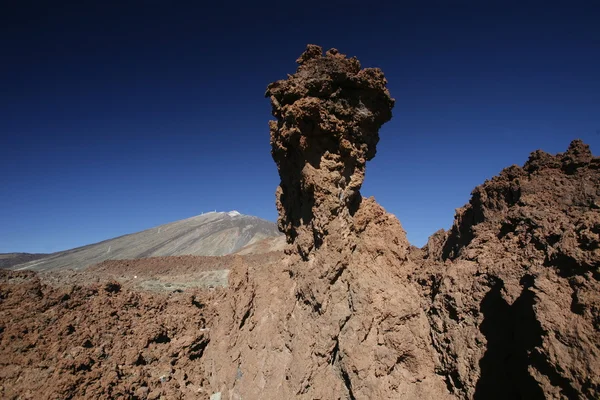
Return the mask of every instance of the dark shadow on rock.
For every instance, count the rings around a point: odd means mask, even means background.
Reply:
[[[502,281],[498,280],[484,298],[481,304],[481,310],[485,318],[480,328],[487,340],[487,350],[480,362],[481,376],[477,384],[474,399],[478,400],[489,399],[524,399],[533,400],[545,398],[544,393],[535,379],[530,374],[527,367],[531,364],[530,355],[536,346],[541,346],[543,332],[539,323],[536,319],[533,308],[535,302],[534,293],[529,289],[533,284],[533,277],[525,276],[521,281],[523,289],[519,297],[512,305],[508,305],[501,295],[501,291],[504,285]]]

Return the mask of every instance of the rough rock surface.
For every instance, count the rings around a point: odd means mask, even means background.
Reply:
[[[277,191],[277,203],[280,230],[285,233],[289,242],[295,244],[299,253],[306,259],[311,250],[321,245],[333,220],[345,221],[349,224],[361,201],[359,190],[364,180],[366,162],[374,157],[379,139],[378,131],[382,124],[390,120],[394,102],[385,86],[387,82],[381,70],[374,68],[362,69],[357,58],[348,58],[333,48],[323,56],[320,46],[310,45],[297,61],[299,65],[296,73],[269,85],[265,95],[271,99],[273,114],[277,120],[270,122],[272,156],[277,165],[281,181]]]
[[[252,268],[234,269],[230,276],[231,296],[219,311],[219,317],[211,334],[221,339],[212,342],[205,355],[205,368],[211,375],[207,378],[215,392],[227,393],[227,398],[321,398],[325,399],[412,398],[444,398],[447,390],[442,378],[434,373],[437,363],[436,354],[431,345],[424,303],[416,287],[408,283],[408,275],[414,267],[406,258],[408,244],[400,223],[370,199],[363,201],[355,216],[352,232],[346,239],[332,232],[310,262],[293,255],[283,261],[284,265],[272,265],[268,268]]]
[[[204,389],[204,374],[200,358],[208,342],[206,325],[210,322],[211,311],[202,292],[189,292],[173,295],[133,291],[123,287],[116,281],[84,286],[70,285],[55,287],[43,284],[34,272],[24,271],[14,272],[0,271],[0,398],[5,399],[184,399],[209,398]]]
[[[273,83],[267,89],[277,121],[271,122],[272,155],[278,166],[281,182],[277,195],[280,229],[285,232],[290,246],[283,266],[274,266],[270,269],[233,269],[231,277],[232,293],[211,334],[221,339],[209,345],[204,359],[213,391],[224,393],[227,399],[265,398],[348,399],[443,398],[449,393],[442,377],[436,374],[437,354],[432,346],[424,303],[417,288],[408,278],[415,266],[408,259],[408,240],[398,220],[384,211],[373,199],[362,199],[359,190],[364,178],[365,163],[375,155],[379,127],[390,118],[393,102],[385,86],[385,78],[379,69],[361,69],[357,59],[349,59],[332,49],[323,56],[320,47],[310,45],[298,61],[298,71],[286,80]]]
[[[226,289],[217,287],[209,289],[214,280],[211,274],[230,269],[255,268],[280,262],[283,252],[257,255],[213,257],[186,256],[128,260],[112,260],[84,270],[67,270],[44,272],[0,270],[0,399],[209,399],[211,394],[201,360],[210,339],[209,334],[215,312],[220,309]]]
[[[592,156],[588,146],[577,140],[572,142],[566,152],[555,156],[539,151],[533,152],[524,167],[512,166],[474,190],[469,204],[458,210],[453,227],[447,233],[439,232],[431,238],[425,250],[427,272],[423,279],[433,303],[429,312],[433,342],[441,357],[449,385],[454,393],[467,398],[525,398],[532,399],[555,398],[600,398],[600,270],[600,158]]]

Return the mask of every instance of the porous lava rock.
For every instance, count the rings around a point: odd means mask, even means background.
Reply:
[[[537,150],[523,167],[512,166],[474,190],[469,204],[458,210],[452,230],[435,232],[423,250],[410,247],[398,219],[386,213],[373,199],[362,199],[359,192],[366,161],[375,155],[379,126],[388,119],[392,104],[381,71],[365,73],[365,84],[345,86],[345,79],[353,83],[362,74],[357,60],[347,59],[334,50],[323,56],[320,48],[311,45],[299,59],[298,73],[268,86],[276,121],[271,122],[272,153],[282,179],[277,194],[279,225],[291,245],[281,266],[254,269],[241,264],[231,274],[232,294],[224,303],[212,333],[221,340],[211,340],[205,358],[211,388],[230,399],[245,398],[409,399],[438,398],[486,399],[491,398],[598,398],[599,340],[599,224],[600,164],[583,143],[575,140],[564,154],[553,156]]]
[[[277,120],[270,122],[270,133],[273,158],[277,165],[281,181],[277,191],[278,222],[281,231],[285,233],[289,242],[296,244],[297,250],[306,260],[311,250],[320,247],[329,230],[328,226],[335,217],[348,221],[358,208],[361,200],[359,191],[364,179],[366,162],[375,156],[379,128],[390,119],[394,102],[385,86],[387,82],[381,70],[376,68],[362,68],[357,58],[348,58],[333,48],[324,55],[320,46],[310,45],[297,61],[299,65],[296,73],[269,85],[266,92],[271,101],[273,115]]]
[[[471,201],[457,212],[454,224],[449,232],[437,232],[423,252],[429,256],[425,261],[430,275],[424,279],[432,302],[429,312],[433,342],[439,353],[449,385],[454,393],[464,398],[488,399],[525,398],[529,399],[600,398],[600,272],[600,158],[593,157],[588,146],[575,139],[565,153],[553,155],[538,150],[533,153],[523,167],[511,166],[473,191]]]
[[[349,59],[332,49],[323,56],[320,47],[309,45],[298,61],[300,65],[296,74],[268,86],[276,121],[270,122],[272,153],[282,179],[277,196],[279,225],[291,245],[282,265],[265,268],[250,268],[240,264],[230,275],[232,294],[222,306],[211,335],[215,335],[206,351],[205,367],[211,387],[228,398],[379,399],[415,398],[442,399],[449,396],[443,377],[435,372],[440,363],[431,342],[426,309],[417,284],[410,282],[409,277],[416,266],[408,259],[409,244],[401,224],[372,199],[361,199],[359,190],[364,178],[365,163],[375,155],[379,126],[390,119],[393,102],[386,88],[383,73],[376,69],[361,69],[357,59]]]
[[[55,287],[43,282],[38,274],[30,271],[0,271],[0,399],[163,399],[209,399],[200,359],[208,342],[207,327],[211,318],[210,296],[201,291],[173,294],[144,292],[123,286],[112,280],[82,286],[63,282]]]

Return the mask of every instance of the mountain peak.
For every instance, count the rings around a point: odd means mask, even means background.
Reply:
[[[19,269],[48,270],[66,268],[81,269],[109,259],[132,259],[152,257],[189,255],[220,256],[234,253],[246,246],[268,238],[277,238],[281,235],[273,222],[242,214],[236,210],[220,212],[213,211],[145,230],[77,248],[49,255],[43,259],[24,263],[14,266]]]

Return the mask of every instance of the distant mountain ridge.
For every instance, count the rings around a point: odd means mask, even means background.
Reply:
[[[17,270],[34,270],[41,271],[66,268],[82,269],[106,260],[115,259],[133,259],[150,257],[188,255],[219,256],[235,253],[245,247],[259,242],[264,239],[280,237],[283,244],[283,237],[275,223],[252,216],[244,215],[236,211],[228,212],[211,212],[159,226],[139,232],[125,235],[93,244],[51,254],[43,258],[21,263],[10,268]]]
[[[46,257],[50,254],[38,253],[0,253],[0,269],[5,268],[7,269],[15,265],[21,264],[30,261],[35,260]]]

